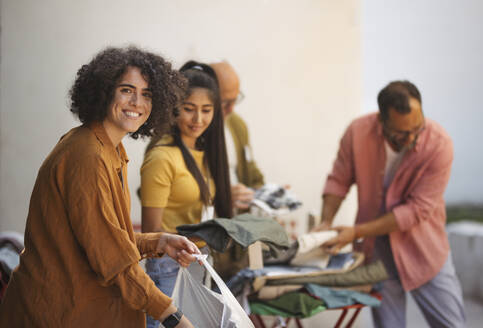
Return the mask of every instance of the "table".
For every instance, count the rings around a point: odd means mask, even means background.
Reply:
[[[344,321],[350,310],[353,310],[349,320],[344,327],[348,328],[352,327],[362,308],[367,306],[363,304],[353,304],[355,305],[344,306],[346,307],[328,309],[325,311],[333,311],[337,310],[342,311],[337,321],[334,326],[334,328],[341,328]],[[250,318],[255,326],[257,328],[267,328],[261,316],[257,314],[251,314]],[[285,319],[285,323],[288,324],[293,320],[298,328],[304,328],[300,318],[289,317]],[[377,292],[373,292],[369,294],[381,300],[382,296]],[[272,328],[276,327],[277,323],[273,323]]]

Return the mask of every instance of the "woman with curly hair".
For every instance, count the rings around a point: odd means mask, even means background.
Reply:
[[[162,231],[176,234],[176,225],[199,223],[203,215],[208,219],[213,217],[209,209],[214,207],[217,216],[227,218],[232,216],[230,193],[230,185],[224,135],[223,119],[221,110],[219,90],[215,72],[208,65],[189,60],[179,71],[188,79],[188,93],[181,105],[175,111],[175,123],[170,134],[153,138],[147,149],[141,172],[142,232]],[[178,263],[166,257],[148,259],[146,263],[146,271],[161,290],[167,295],[171,295],[179,268]],[[188,268],[195,279],[202,280],[204,271],[197,264]],[[147,327],[157,327],[157,321],[149,317]],[[196,241],[202,252],[208,252],[203,241]]]
[[[25,248],[20,258],[20,264],[13,273],[0,310],[0,327],[145,327],[145,313],[164,322],[166,327],[192,327],[188,320],[172,305],[169,297],[160,292],[138,264],[140,258],[168,254],[181,265],[187,266],[195,259],[192,254],[200,252],[194,244],[182,236],[165,233],[134,233],[130,218],[130,200],[127,182],[127,158],[121,139],[128,134],[135,138],[162,132],[169,122],[172,111],[180,101],[185,89],[185,79],[160,57],[154,54],[132,47],[128,48],[109,48],[101,52],[79,70],[71,92],[71,110],[83,123],[63,136],[41,166],[31,197],[25,233]]]

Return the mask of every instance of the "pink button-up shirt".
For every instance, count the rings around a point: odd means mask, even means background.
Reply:
[[[403,288],[408,291],[417,288],[432,279],[440,270],[444,264],[449,253],[449,245],[445,229],[446,215],[443,195],[449,179],[453,155],[453,145],[451,139],[441,126],[430,119],[426,119],[426,127],[419,136],[416,146],[405,154],[390,186],[384,195],[383,186],[386,156],[382,128],[375,112],[357,119],[351,123],[342,137],[339,150],[331,172],[327,179],[323,193],[345,197],[352,184],[356,184],[358,192],[358,209],[356,224],[364,223],[375,219],[387,212],[393,211],[399,229],[389,234],[392,252]],[[361,246],[355,246],[371,258],[375,238],[365,238]],[[385,211],[381,212],[385,205]]]

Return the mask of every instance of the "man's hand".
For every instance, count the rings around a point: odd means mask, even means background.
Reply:
[[[236,184],[238,185],[233,185],[231,188],[231,192],[233,208],[240,209],[244,210],[250,208],[250,204],[254,197],[254,191],[251,189],[242,184]]]
[[[322,247],[327,249],[327,252],[331,254],[338,254],[343,247],[357,239],[357,231],[355,227],[345,226],[337,226],[331,229],[332,230],[338,231],[338,235],[335,237],[330,239],[323,244],[322,243]]]
[[[195,244],[187,239],[186,237],[174,234],[167,233],[163,233],[160,238],[157,247],[157,253],[165,253],[177,261],[181,266],[186,267],[191,263],[195,261],[195,257],[190,254],[201,254],[199,250]]]

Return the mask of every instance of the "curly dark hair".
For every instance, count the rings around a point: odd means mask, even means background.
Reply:
[[[84,65],[78,70],[75,81],[69,93],[71,100],[70,110],[82,123],[88,124],[95,121],[103,121],[107,114],[107,109],[113,98],[117,82],[126,71],[128,67],[136,67],[140,69],[141,73],[146,80],[152,92],[152,109],[149,118],[137,131],[129,135],[136,140],[139,136],[151,136],[155,134],[160,135],[167,131],[173,119],[173,111],[181,102],[185,94],[187,86],[186,78],[177,71],[173,69],[171,64],[158,55],[145,51],[133,46],[125,48],[119,48],[109,47],[97,54],[88,64]]]

